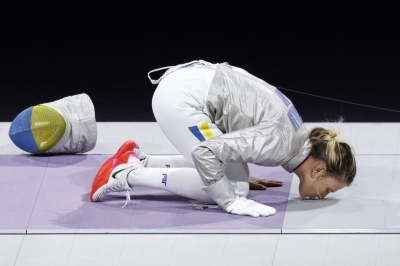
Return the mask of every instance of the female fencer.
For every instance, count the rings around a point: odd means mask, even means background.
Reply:
[[[91,201],[100,201],[107,193],[126,190],[128,203],[130,199],[129,192],[133,186],[142,186],[163,189],[189,198],[206,202],[215,202],[229,213],[256,217],[274,215],[276,209],[246,198],[249,190],[249,170],[247,164],[252,163],[264,166],[282,166],[286,171],[295,173],[300,179],[299,192],[301,197],[322,199],[330,193],[350,185],[356,174],[356,165],[354,153],[349,145],[337,138],[338,132],[321,128],[317,128],[307,131],[300,116],[291,101],[276,88],[242,69],[226,64],[213,64],[200,60],[169,68],[158,80],[151,80],[153,84],[159,84],[154,94],[152,102],[153,112],[160,127],[169,140],[182,155],[168,156],[156,156],[146,155],[134,141],[128,141],[123,144],[117,154],[104,163],[94,179],[90,196]]]

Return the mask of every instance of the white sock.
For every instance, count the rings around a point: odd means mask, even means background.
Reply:
[[[134,171],[128,176],[127,180],[130,187],[141,186],[160,189],[168,191],[181,196],[201,201],[205,203],[215,203],[202,188],[204,184],[195,168],[144,168],[137,174],[133,173]]]
[[[195,167],[193,163],[187,160],[184,156],[180,155],[155,155],[157,156],[147,155],[144,164],[145,167],[150,168],[193,168]]]

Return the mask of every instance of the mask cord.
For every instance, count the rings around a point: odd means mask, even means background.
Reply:
[[[368,105],[351,102],[347,101],[341,100],[336,99],[312,94],[298,91],[284,88],[280,87],[275,87],[281,90],[284,90],[297,93],[302,94],[309,96],[325,99],[340,102],[355,105],[365,107],[377,109],[387,111],[393,112],[400,113],[400,110],[397,110],[384,108]]]

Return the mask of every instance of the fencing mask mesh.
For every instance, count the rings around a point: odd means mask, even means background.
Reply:
[[[9,136],[16,146],[25,151],[36,154],[42,154],[49,150],[57,144],[64,135],[66,128],[66,122],[62,115],[50,107],[38,105],[26,109],[19,114],[13,121],[10,127]]]

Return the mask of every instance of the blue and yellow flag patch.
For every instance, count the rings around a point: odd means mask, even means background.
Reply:
[[[207,121],[206,121],[199,124],[188,128],[193,134],[198,139],[201,141],[204,141],[214,137],[210,129]]]

